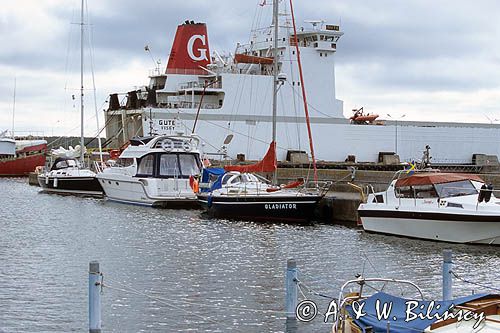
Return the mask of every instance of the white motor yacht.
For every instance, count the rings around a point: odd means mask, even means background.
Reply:
[[[104,170],[97,177],[106,194],[107,200],[125,203],[148,206],[171,208],[188,208],[197,206],[197,199],[192,187],[193,177],[199,175],[202,167],[199,148],[199,139],[194,136],[171,135],[154,137],[136,138],[130,140],[130,145],[123,151],[114,165]]]
[[[433,171],[419,172],[409,176],[403,171],[397,173],[397,177],[394,177],[386,191],[369,194],[367,202],[360,205],[358,211],[363,227],[366,231],[457,243],[475,243],[500,245],[500,201],[492,193],[492,185],[486,185],[479,176],[468,174],[444,173]]]

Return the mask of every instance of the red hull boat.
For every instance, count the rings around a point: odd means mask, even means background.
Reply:
[[[16,150],[15,155],[0,157],[0,176],[5,176],[9,177],[18,176],[25,176],[34,171],[37,166],[44,166],[46,159],[47,143],[42,140],[38,140],[32,144],[23,145],[22,142],[16,142],[22,146],[22,148]]]

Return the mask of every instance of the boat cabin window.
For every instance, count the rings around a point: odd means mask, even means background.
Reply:
[[[198,155],[185,153],[151,153],[141,158],[138,162],[138,167],[137,176],[152,176],[160,178],[169,178],[173,177],[184,178],[189,178],[190,176],[199,175],[201,168],[201,162]]]
[[[437,193],[433,185],[421,185],[419,186],[414,186],[415,197],[418,198],[437,198]]]
[[[162,176],[170,176],[174,177],[179,175],[178,167],[177,162],[177,155],[175,154],[162,154],[160,158],[160,162],[159,175]]]
[[[200,169],[195,156],[190,154],[183,154],[179,155],[179,162],[180,166],[181,174],[184,175],[192,176],[197,175],[200,173]]]
[[[143,157],[140,160],[137,173],[138,175],[151,176],[153,175],[154,167],[154,156],[155,155],[151,154]]]
[[[405,186],[396,188],[396,196],[399,198],[415,198],[419,199],[432,198],[437,198],[438,196],[437,192],[434,185],[418,185],[414,186]]]
[[[408,186],[403,186],[405,187],[396,187],[396,197],[401,198],[413,198],[413,190],[412,188]]]
[[[459,181],[440,184],[435,184],[437,192],[441,198],[450,197],[470,195],[473,195],[478,193],[477,189],[473,185],[470,180],[462,180],[464,181]]]
[[[126,167],[130,166],[134,163],[134,159],[132,158],[118,158],[115,163],[114,166],[121,167]]]
[[[375,195],[375,196],[372,202],[377,203],[384,203],[384,199],[383,195],[379,194]]]

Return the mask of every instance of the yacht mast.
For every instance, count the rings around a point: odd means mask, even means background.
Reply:
[[[304,106],[309,142],[311,154],[314,173],[314,181],[316,182],[318,181],[317,168],[313,141],[312,132],[310,124],[310,120],[306,95],[305,85],[303,75],[301,60],[299,43],[298,42],[297,33],[294,14],[293,7],[293,0],[290,0],[290,7],[292,18],[293,27],[294,35],[294,42],[296,50],[298,67],[299,69],[299,73],[301,85],[301,88]]]
[[[273,51],[273,90],[272,113],[272,141],[276,143],[276,132],[277,114],[277,110],[278,74],[278,43],[279,21],[278,15],[279,5],[279,0],[273,0],[273,22],[274,28]],[[273,174],[273,183],[277,184],[277,170],[275,170]]]
[[[80,157],[80,161],[83,168],[84,160],[84,152],[85,148],[84,141],[84,77],[83,73],[84,69],[84,49],[83,51],[84,45],[84,0],[81,0],[81,20],[80,24],[81,28],[81,35],[80,66],[81,71],[80,80],[81,86],[80,90],[81,98],[80,102],[81,110],[81,131],[80,144],[81,148]]]

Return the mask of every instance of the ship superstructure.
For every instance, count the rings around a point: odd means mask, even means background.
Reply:
[[[216,156],[233,158],[242,153],[248,159],[258,159],[266,149],[270,138],[272,94],[270,88],[273,84],[273,25],[253,30],[249,43],[237,45],[234,53],[222,54],[216,51],[210,52],[206,24],[187,21],[178,26],[165,73],[158,69],[151,71],[149,85],[123,95],[112,94],[106,116],[106,135],[111,146],[119,147],[135,136],[148,135],[191,134],[196,121],[195,131],[205,146],[204,151]],[[339,25],[319,21],[309,21],[296,32],[301,55],[317,158],[329,161],[344,161],[348,155],[356,155],[356,160],[375,162],[381,152],[395,152],[404,160],[410,160],[421,155],[422,148],[431,144],[435,162],[471,163],[473,154],[499,155],[500,126],[481,124],[388,121],[370,124],[351,123],[343,114],[343,102],[337,98],[335,91],[335,56],[342,33]],[[278,94],[278,140],[277,155],[279,160],[284,160],[289,151],[307,151],[308,143],[294,40],[289,16],[283,12],[279,20],[278,65],[280,86]]]

